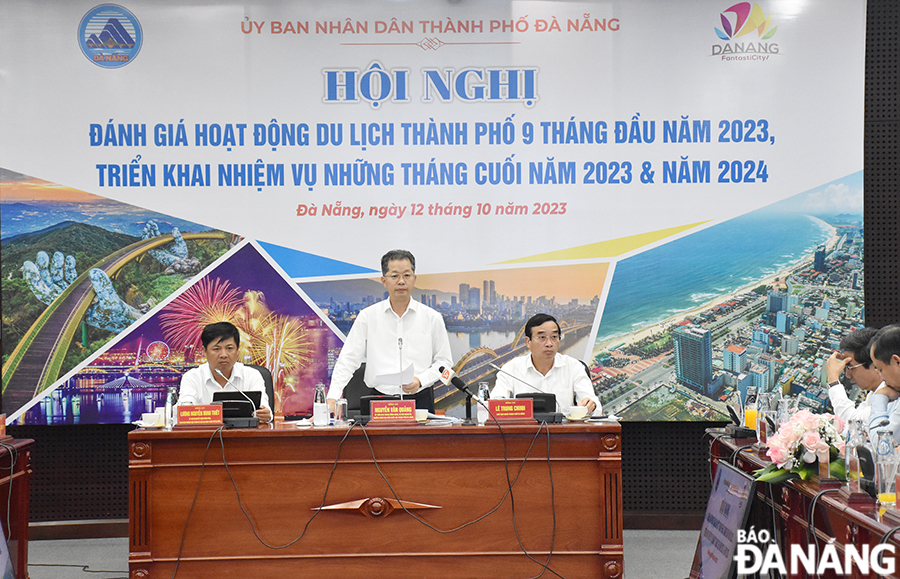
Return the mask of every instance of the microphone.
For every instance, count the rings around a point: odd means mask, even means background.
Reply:
[[[502,369],[502,368],[491,362],[487,364],[499,372],[527,386],[533,390],[541,393],[548,394],[552,394],[540,389],[530,384],[524,380]],[[557,412],[560,410],[560,405],[558,400],[555,400]],[[556,397],[554,393],[554,400]]]
[[[464,393],[472,398],[482,402],[479,396],[472,393],[468,388],[465,382],[461,380],[458,376],[452,369],[442,366],[438,368],[441,373],[440,380],[444,385],[449,385],[451,384]]]
[[[403,370],[402,353],[403,341],[402,337],[398,337],[398,343],[399,365],[399,369],[402,375]],[[400,399],[404,401],[404,396],[405,392],[401,388],[400,395]]]
[[[220,369],[216,368],[215,371],[217,374],[226,380],[226,385],[230,385],[238,392],[240,392],[251,406],[253,406],[253,412],[255,413],[256,408],[253,402],[242,389],[237,388],[232,382],[231,384],[231,379],[225,376]]]

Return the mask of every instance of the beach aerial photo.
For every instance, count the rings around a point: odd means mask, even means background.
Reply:
[[[823,411],[829,397],[820,380],[821,367],[844,334],[864,325],[863,266],[862,172],[713,226],[617,263],[591,357],[592,380],[606,411],[631,421],[729,420],[725,406],[744,396],[749,385],[760,391],[799,397],[801,406]]]

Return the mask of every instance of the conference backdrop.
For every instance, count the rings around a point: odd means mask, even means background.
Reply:
[[[384,298],[378,261],[389,248],[407,248],[417,256],[416,298],[442,312],[457,370],[466,382],[493,381],[496,365],[527,352],[521,332],[526,319],[539,311],[556,315],[564,332],[561,350],[586,362],[605,411],[629,420],[716,420],[749,387],[799,396],[803,405],[822,409],[827,397],[819,382],[819,367],[843,334],[862,325],[862,152],[865,3],[859,0],[726,2],[708,0],[577,2],[524,1],[124,2],[1,1],[0,9],[0,207],[2,211],[2,286],[3,410],[25,424],[128,423],[161,403],[185,370],[205,362],[198,334],[205,323],[228,318],[241,328],[241,360],[268,366],[276,380],[276,412],[307,413],[316,383],[327,383],[346,334],[359,310]],[[438,387],[438,406],[460,413],[458,394]]]

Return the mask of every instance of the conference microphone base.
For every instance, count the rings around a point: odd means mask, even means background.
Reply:
[[[222,420],[227,428],[256,428],[258,425],[258,419],[254,417],[227,417]]]

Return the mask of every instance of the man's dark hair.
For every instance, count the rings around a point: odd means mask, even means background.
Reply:
[[[879,330],[872,339],[870,345],[873,357],[879,361],[888,364],[894,355],[900,356],[900,325],[894,324],[883,328]]]
[[[527,321],[525,326],[524,335],[531,339],[532,337],[532,330],[534,327],[542,325],[547,322],[551,321],[555,323],[557,327],[557,329],[561,337],[561,330],[558,321],[551,315],[544,313],[540,313],[533,316]]]
[[[212,343],[222,340],[226,340],[229,338],[233,338],[236,346],[240,346],[240,334],[238,328],[231,323],[222,321],[205,326],[201,334],[201,340],[204,350]]]
[[[845,352],[852,354],[857,363],[862,364],[864,368],[869,368],[871,364],[872,360],[870,356],[870,343],[872,339],[878,331],[876,328],[865,327],[850,333],[842,338],[840,342],[840,348]]]
[[[416,265],[415,258],[412,253],[407,250],[396,249],[388,252],[381,258],[381,269],[383,275],[387,275],[390,261],[396,261],[409,260],[414,274],[415,273]]]

